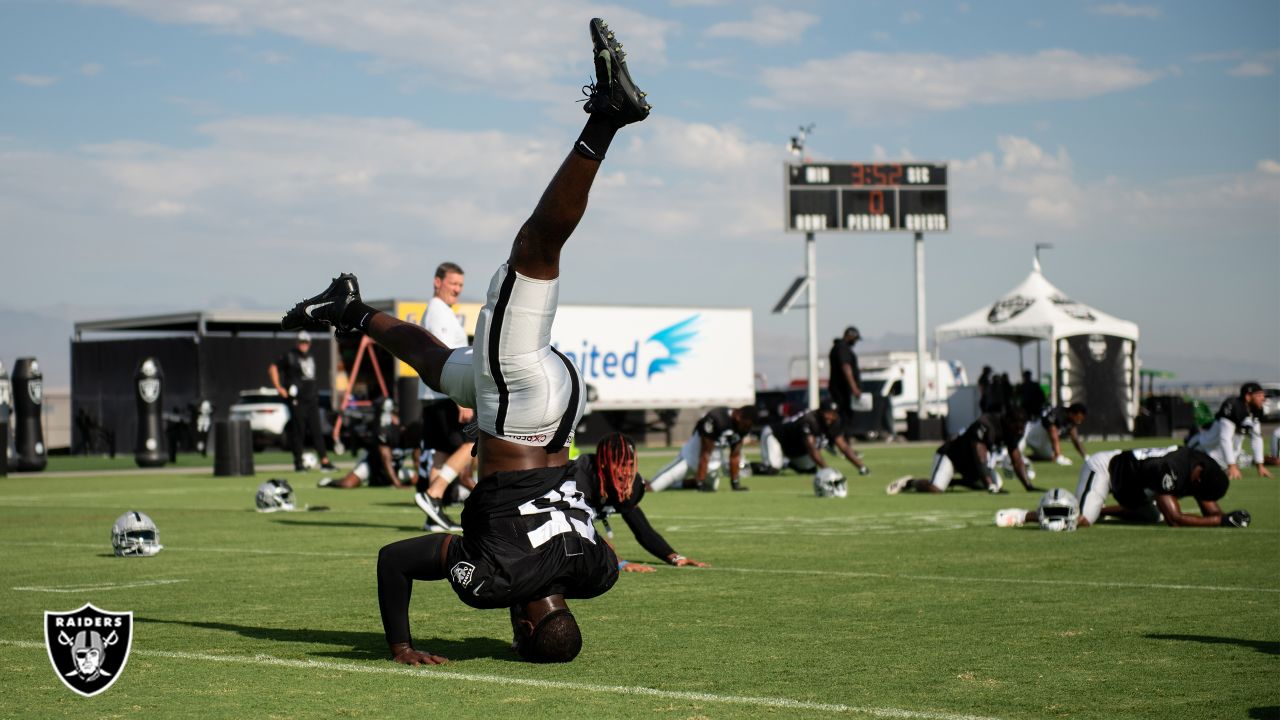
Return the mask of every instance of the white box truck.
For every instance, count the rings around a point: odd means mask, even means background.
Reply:
[[[915,351],[858,352],[862,391],[882,397],[891,406],[895,432],[904,433],[907,428],[907,413],[917,411],[918,393],[917,355]],[[967,373],[962,363],[934,358],[928,354],[925,367],[926,398],[925,416],[945,417],[948,413],[948,399],[957,388],[968,385]],[[806,358],[798,357],[791,360],[790,374],[793,379],[799,380],[802,387],[806,371]],[[820,357],[819,374],[824,388],[828,378],[827,359]]]

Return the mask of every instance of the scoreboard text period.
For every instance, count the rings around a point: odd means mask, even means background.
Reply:
[[[947,202],[947,166],[943,163],[821,163],[821,164],[786,164],[786,204],[787,230],[798,232],[884,232],[888,231],[933,232],[949,230]]]

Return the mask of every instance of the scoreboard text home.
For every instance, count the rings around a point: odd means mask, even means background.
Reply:
[[[947,198],[947,165],[942,163],[822,163],[822,164],[786,164],[786,206],[787,230],[801,232],[844,231],[882,232],[886,231],[933,232],[949,230]]]

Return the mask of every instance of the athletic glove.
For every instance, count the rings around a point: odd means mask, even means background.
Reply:
[[[1251,521],[1251,516],[1249,512],[1245,510],[1236,510],[1222,516],[1221,521],[1221,526],[1226,527],[1247,528]]]

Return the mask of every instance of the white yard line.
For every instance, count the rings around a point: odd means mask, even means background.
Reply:
[[[575,682],[542,680],[483,674],[464,673],[429,667],[414,668],[396,665],[387,661],[360,663],[289,659],[262,654],[252,656],[212,654],[139,649],[135,647],[130,654],[148,657],[306,670],[320,670],[382,675],[404,675],[433,680],[478,683],[514,687],[528,687],[551,690],[646,697],[678,701],[731,704],[754,707],[913,720],[995,720],[988,717],[952,713],[814,702],[784,698],[675,691],[636,686],[602,685]],[[45,644],[29,641],[0,639],[0,644],[21,648],[45,650]]]
[[[23,586],[10,588],[16,591],[45,592],[56,593],[80,593],[94,591],[111,590],[174,584],[188,581],[184,579],[157,579],[122,583],[107,583],[92,585],[53,586]]]

